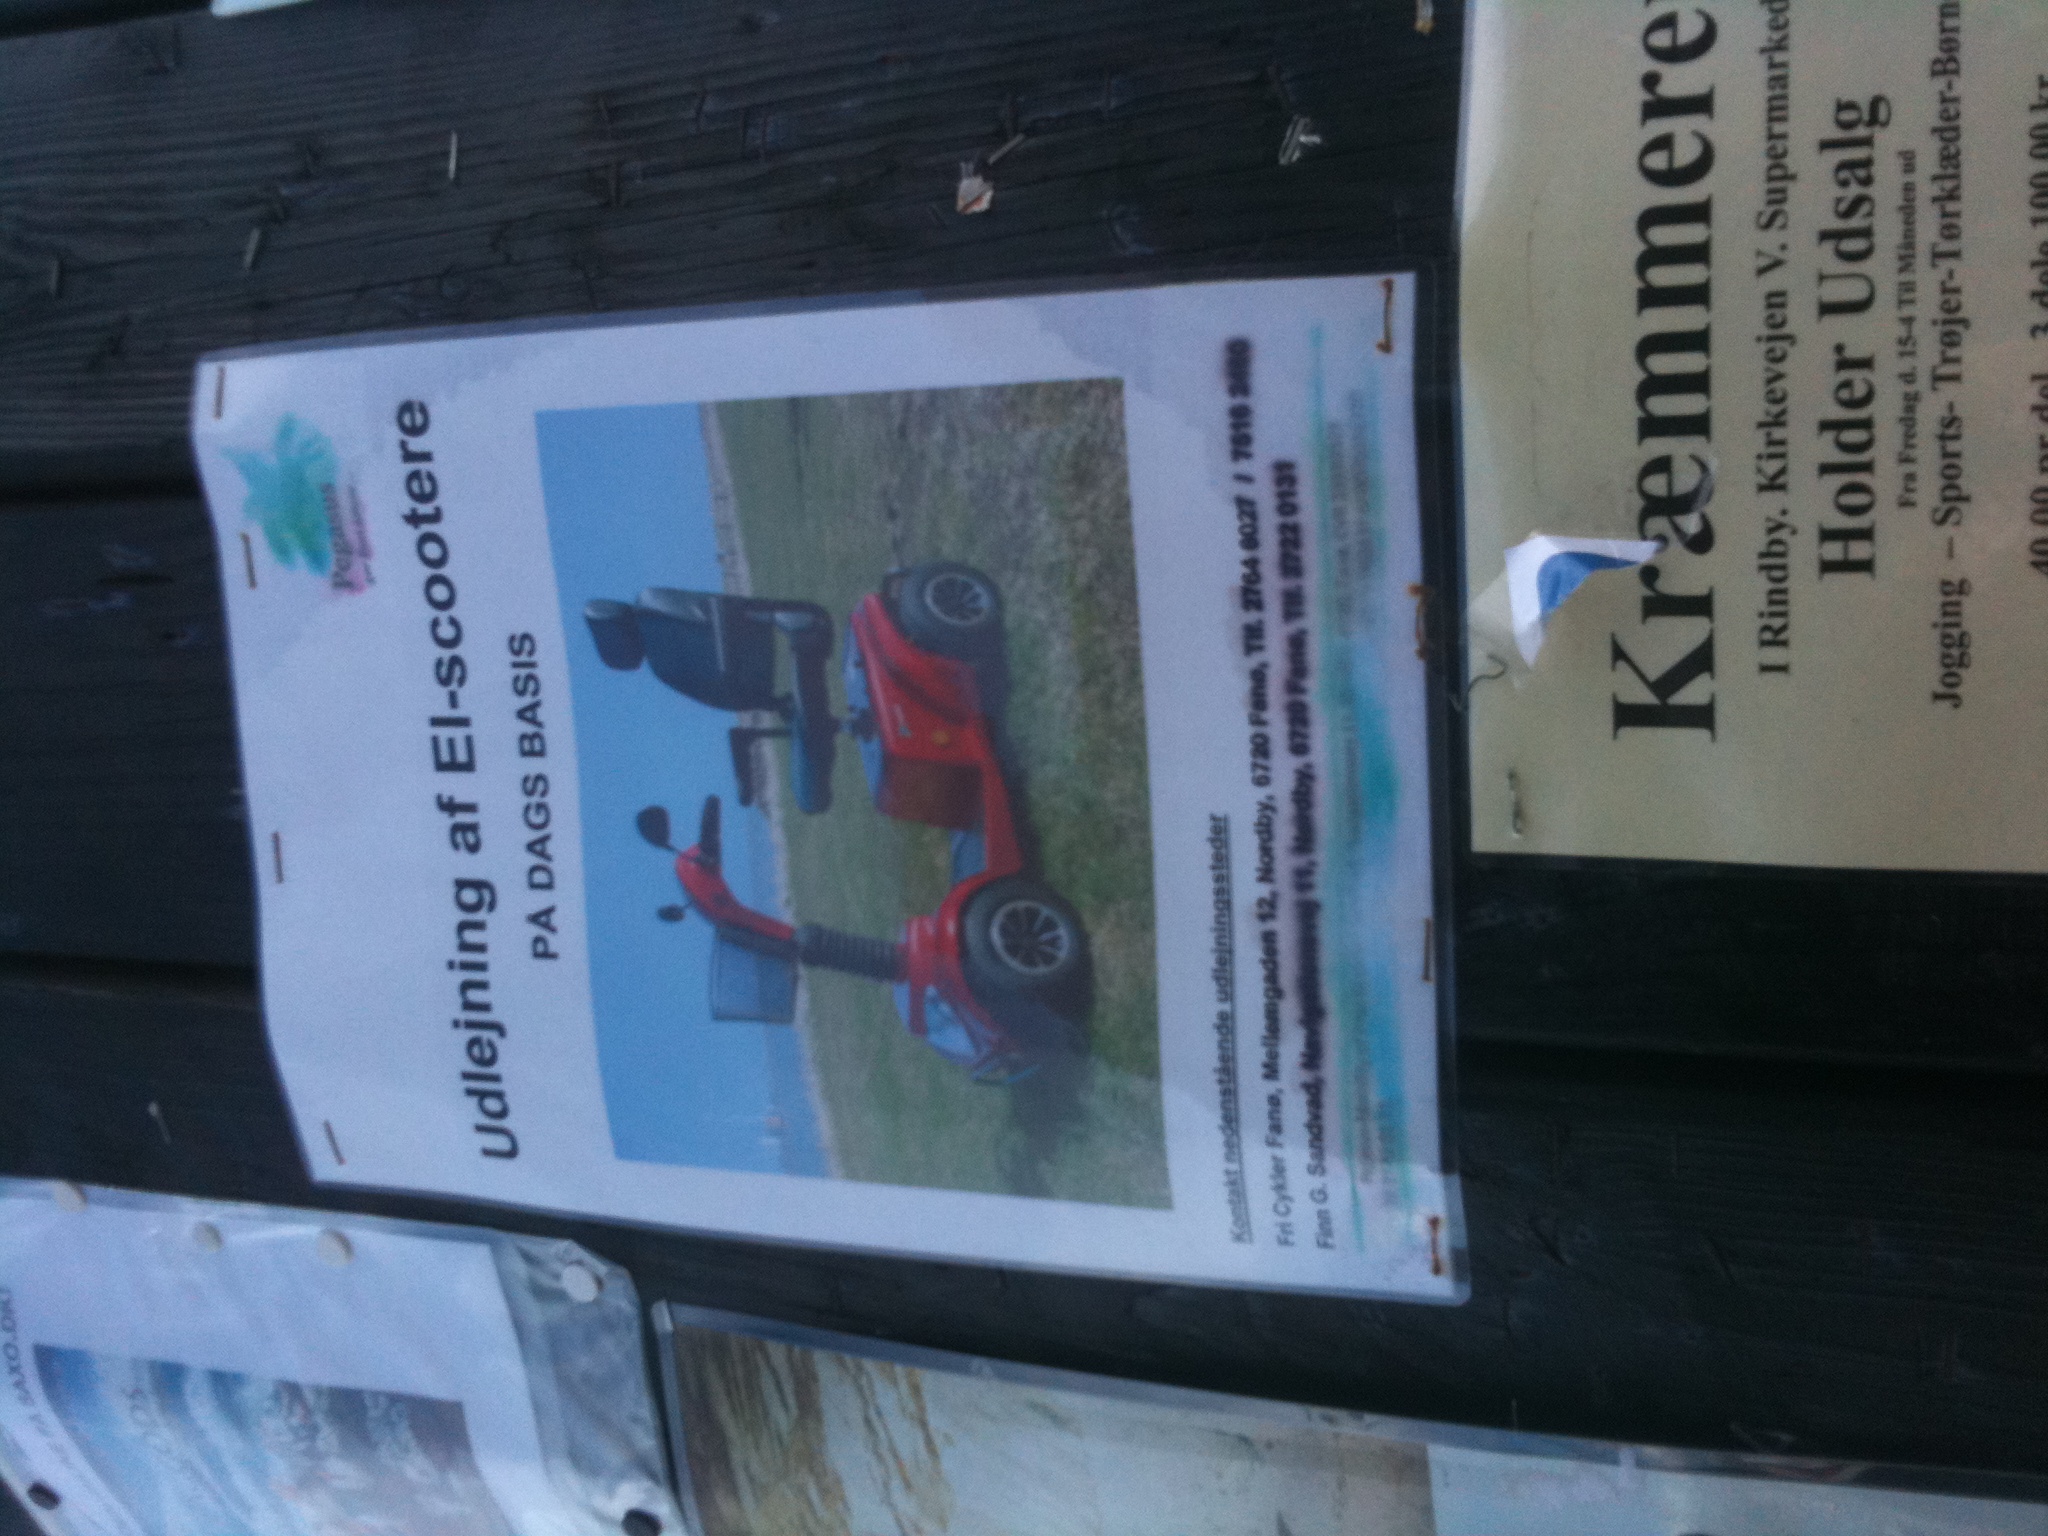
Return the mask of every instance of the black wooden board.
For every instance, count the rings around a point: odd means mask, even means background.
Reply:
[[[143,500],[0,509],[0,847],[0,948],[40,952],[250,964],[255,931],[222,614],[211,534],[201,503]]]
[[[1461,1104],[1474,1295],[1464,1308],[1429,1308],[1095,1280],[698,1239],[308,1185],[275,1083],[252,988],[229,972],[0,961],[0,1033],[11,1069],[0,1080],[0,1165],[12,1171],[191,1193],[521,1226],[571,1236],[630,1268],[645,1294],[972,1352],[1218,1389],[1477,1423],[1659,1442],[2037,1472],[2048,1470],[2048,1222],[2037,1193],[2048,1178],[2048,1124],[2029,1085],[2009,1078],[1953,1079],[1938,1094],[1899,1074],[1710,1068],[1612,1052],[1590,1061],[1496,1046],[1465,1049]]]
[[[193,358],[211,348],[341,332],[824,293],[1432,266],[1449,293],[1460,9],[1443,0],[1425,37],[1412,1],[1044,0],[1031,6],[627,1],[570,9],[544,0],[325,0],[231,23],[189,15],[0,41],[0,891],[0,986],[0,1170],[548,1227],[631,1264],[649,1294],[1048,1363],[1381,1409],[1577,1433],[2041,1471],[2048,1396],[2048,1144],[2039,1071],[2048,1061],[2048,884],[2027,881],[1460,858],[1455,873],[1463,1153],[1472,1221],[1475,1299],[1457,1312],[1133,1285],[773,1249],[315,1191],[304,1182],[264,1049],[249,970],[254,930],[217,600],[183,435]],[[1021,134],[984,216],[952,211],[959,163]],[[1454,466],[1449,394],[1425,402],[1438,483]],[[1311,115],[1326,142],[1286,168],[1277,151],[1294,114]],[[1455,556],[1448,502],[1432,536]]]

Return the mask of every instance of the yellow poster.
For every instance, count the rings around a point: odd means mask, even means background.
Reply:
[[[1461,306],[1472,834],[1475,850],[1848,867],[2048,871],[2048,7],[2018,0],[1649,0],[1477,0],[1473,8],[1462,170]],[[1500,605],[1508,549],[1535,537],[1657,542],[1647,564],[1598,570],[1557,603],[1532,663],[1485,616]]]

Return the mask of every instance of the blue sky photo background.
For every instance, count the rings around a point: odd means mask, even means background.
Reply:
[[[699,808],[710,793],[724,800],[728,880],[742,901],[775,912],[772,843],[764,816],[737,807],[726,734],[735,720],[668,689],[646,671],[614,673],[600,662],[581,616],[586,599],[632,600],[647,585],[721,590],[706,461],[696,405],[541,412],[536,419],[543,486],[576,721],[593,999],[600,1067],[615,1152],[622,1159],[739,1170],[823,1175],[828,1172],[817,1116],[806,1087],[799,1035],[791,1027],[713,1021],[707,1004],[712,930],[694,915],[679,926],[658,921],[654,911],[681,898],[671,859],[639,840],[632,818],[646,804],[668,807],[680,847],[694,840]]]

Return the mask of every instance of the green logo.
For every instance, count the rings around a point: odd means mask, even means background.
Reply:
[[[281,418],[269,453],[225,449],[248,486],[244,515],[260,526],[271,553],[286,568],[299,567],[328,578],[336,590],[361,591],[369,585],[367,533],[352,491],[340,486],[338,462],[328,437],[289,414]]]

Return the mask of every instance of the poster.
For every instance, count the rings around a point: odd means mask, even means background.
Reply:
[[[1482,625],[1473,634],[1469,709],[1472,842],[1475,850],[1840,867],[2017,872],[2048,870],[2048,816],[2031,767],[2048,747],[2048,678],[2035,663],[2048,642],[2048,13],[2035,5],[1956,0],[1873,6],[1850,0],[1709,0],[1619,13],[1588,1],[1481,0],[1472,7],[1462,166],[1461,344],[1468,597],[1477,613],[1514,547],[1534,535],[1658,541],[1648,564],[1594,574],[1553,614],[1541,653],[1528,667]]]
[[[2048,1530],[2048,1505],[1996,1498],[1885,1488],[1885,1468],[1752,1456],[1717,1456],[1509,1434],[1222,1396],[897,1346],[664,1303],[655,1308],[676,1463],[694,1536],[851,1536],[884,1529],[919,1536],[1360,1536],[1778,1536],[2031,1536]]]
[[[666,1527],[678,1518],[665,1486],[630,1279],[571,1245],[478,1232],[0,1180],[0,1474],[52,1536],[506,1536],[532,1529],[610,1536],[631,1508]],[[584,1370],[605,1373],[602,1403],[585,1390]]]
[[[1425,660],[1415,642],[1421,564],[1413,398],[1417,290],[1405,275],[795,311],[381,340],[206,359],[197,374],[193,439],[220,537],[259,890],[267,1026],[314,1177],[762,1237],[1019,1264],[1448,1300],[1462,1295],[1457,1187],[1442,1150]]]

